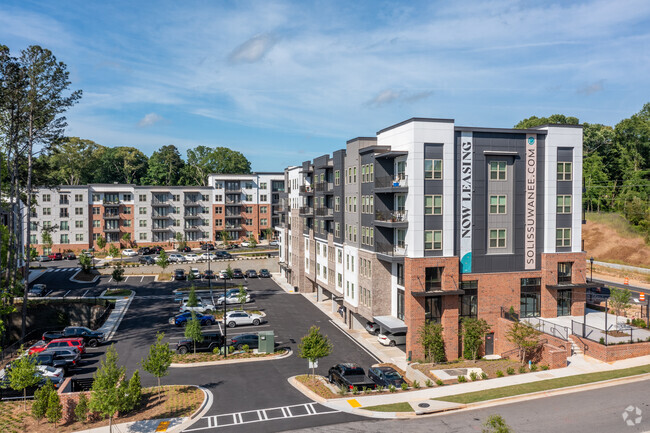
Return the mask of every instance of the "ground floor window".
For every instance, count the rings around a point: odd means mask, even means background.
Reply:
[[[477,318],[478,306],[478,281],[465,281],[461,282],[461,289],[464,290],[464,294],[460,295],[459,312],[460,317]]]
[[[571,314],[572,290],[568,289],[569,290],[558,290],[557,295],[557,316],[567,316]]]
[[[522,278],[521,281],[520,304],[520,317],[540,317],[541,301],[541,278]]]
[[[425,321],[428,321],[436,323],[440,323],[442,314],[442,298],[438,296],[436,297],[425,298]]]
[[[404,320],[404,309],[405,297],[404,290],[397,289],[397,318],[401,320]]]

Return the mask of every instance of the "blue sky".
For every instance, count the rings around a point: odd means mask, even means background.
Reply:
[[[149,155],[161,145],[175,144],[182,152],[197,145],[224,146],[243,152],[257,171],[279,170],[345,146],[345,141],[358,136],[372,136],[380,129],[411,117],[455,118],[457,125],[511,127],[525,116],[559,113],[575,116],[586,122],[612,124],[637,112],[650,98],[650,1],[506,1],[318,1],[66,1],[2,0],[0,10],[0,43],[9,46],[14,54],[32,43],[47,47],[70,68],[72,85],[85,91],[81,102],[68,112],[68,135],[86,138],[107,146],[134,145]]]

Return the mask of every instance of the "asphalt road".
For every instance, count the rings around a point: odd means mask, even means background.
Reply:
[[[628,432],[633,433],[650,431],[650,380],[645,380],[634,383],[607,387],[599,389],[554,396],[480,409],[455,412],[410,420],[363,421],[294,431],[319,433],[332,432],[340,433],[351,432],[393,432],[406,431],[410,433],[425,432],[448,433],[482,432],[482,423],[491,415],[497,414],[502,416],[515,433],[611,433]],[[641,418],[639,423],[628,427],[622,415],[628,406],[641,409]],[[638,418],[634,409],[634,416],[628,414],[628,419],[634,421]]]

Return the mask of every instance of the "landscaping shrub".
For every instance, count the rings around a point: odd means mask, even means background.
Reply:
[[[359,390],[358,387],[354,386],[352,389],[352,393],[353,395],[357,395],[359,394]]]
[[[545,371],[548,370],[549,370],[549,366],[547,365],[541,365],[541,369]]]
[[[408,384],[405,382],[404,381],[401,385],[401,389],[404,391],[406,391],[408,388]]]
[[[459,375],[457,379],[459,383],[465,383],[467,380],[465,376],[463,375]]]
[[[537,371],[538,367],[536,364],[532,364],[530,370],[533,372]]]
[[[392,393],[396,392],[396,387],[394,385],[390,385],[388,389],[390,390],[388,391]]]
[[[418,381],[416,380],[414,380],[412,386],[413,384],[413,388],[418,389],[420,388],[420,385]]]
[[[427,379],[425,382],[425,386],[430,387],[434,386],[433,385],[433,382],[431,380]]]
[[[242,348],[243,351],[247,353],[251,350],[250,349],[249,345],[243,345]]]
[[[481,378],[484,380],[488,379],[488,374],[486,372],[482,372],[481,374]]]
[[[442,380],[438,379],[435,380],[437,381],[435,381],[438,386],[444,386],[444,382]]]
[[[372,390],[368,387],[363,387],[363,392],[364,394],[368,394],[371,393]]]
[[[88,405],[88,398],[86,393],[81,393],[80,397],[74,410],[75,419],[80,422],[85,423],[88,417],[89,410]]]
[[[499,377],[499,378],[504,376],[504,374],[501,370],[497,370],[496,372],[496,376]]]
[[[477,373],[475,372],[471,372],[469,376],[472,381],[477,381],[479,377]]]
[[[604,337],[600,337],[599,342],[600,343],[598,344],[605,345],[605,341]]]
[[[338,394],[342,396],[346,395],[348,391],[347,387],[343,386],[340,386],[338,390]]]
[[[510,375],[514,375],[515,373],[515,371],[513,367],[508,367],[507,370],[507,374]]]
[[[527,371],[526,366],[522,366],[524,365],[520,366],[518,371],[519,371],[520,374],[526,373]]]

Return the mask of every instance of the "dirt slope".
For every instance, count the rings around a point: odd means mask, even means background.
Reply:
[[[587,215],[587,224],[583,226],[583,233],[584,247],[589,258],[593,256],[595,260],[645,267],[650,267],[650,247],[644,241],[642,237],[634,233],[627,227],[620,216],[615,214],[592,216]]]

